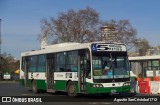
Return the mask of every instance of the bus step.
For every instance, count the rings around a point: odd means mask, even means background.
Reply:
[[[55,93],[55,90],[51,89],[47,89],[47,92],[54,93]]]

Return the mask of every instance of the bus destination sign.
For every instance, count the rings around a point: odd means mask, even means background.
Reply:
[[[113,44],[93,44],[92,43],[91,48],[93,52],[100,51],[126,51],[126,50],[125,46],[121,45]]]

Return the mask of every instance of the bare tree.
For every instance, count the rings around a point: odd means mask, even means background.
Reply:
[[[4,72],[15,73],[13,72],[17,69],[19,69],[19,61],[14,59],[16,58],[10,54],[9,54],[5,52],[5,53],[2,54],[2,57],[0,62],[1,62],[2,67],[0,69],[1,72],[6,73]]]
[[[118,20],[120,21],[113,20],[104,22],[100,22],[99,15],[94,9],[87,7],[88,8],[78,10],[78,11],[71,9],[66,12],[61,12],[59,13],[57,18],[51,17],[48,19],[42,19],[41,22],[41,26],[42,36],[41,34],[40,38],[46,37],[50,40],[48,41],[53,43],[70,42],[81,42],[79,43],[86,42],[98,41],[102,40],[100,33],[101,33],[100,27],[104,25],[111,26],[115,28],[115,30],[118,42],[124,43],[129,46],[129,45],[133,45],[135,38],[137,32],[136,31],[130,23],[129,20]]]
[[[127,46],[131,45],[131,46],[133,45],[136,38],[137,30],[136,32],[136,28],[135,30],[131,24],[130,24],[129,20],[121,20],[117,21],[115,20],[111,20],[109,21],[104,22],[102,23],[103,27],[105,24],[105,26],[114,27],[116,36],[117,38],[117,42],[120,42],[126,44]]]
[[[84,42],[88,42],[92,41],[97,40],[99,36],[98,35],[99,28],[98,30],[99,22],[99,15],[94,9],[87,7],[86,9],[82,9],[78,11],[76,11],[72,9],[68,10],[67,12],[63,12],[59,13],[58,18],[56,19],[52,17],[51,16],[49,20],[45,19],[42,19],[41,22],[41,30],[43,34],[41,37],[49,37],[47,38],[51,39],[52,43],[69,42],[80,42],[80,43]]]

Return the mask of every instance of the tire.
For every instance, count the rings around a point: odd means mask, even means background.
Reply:
[[[32,84],[32,89],[33,93],[37,94],[38,92],[37,86],[35,81],[33,81]]]
[[[67,85],[67,90],[68,96],[75,97],[79,96],[78,95],[78,93],[76,93],[75,87],[73,83],[74,82],[69,82]]]

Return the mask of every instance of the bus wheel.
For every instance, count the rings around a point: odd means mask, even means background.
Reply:
[[[38,91],[37,86],[35,81],[33,81],[32,84],[32,89],[33,93],[36,93],[34,94],[38,93]]]
[[[75,97],[79,96],[78,95],[76,92],[74,85],[72,82],[69,82],[67,85],[67,90],[68,96]]]

